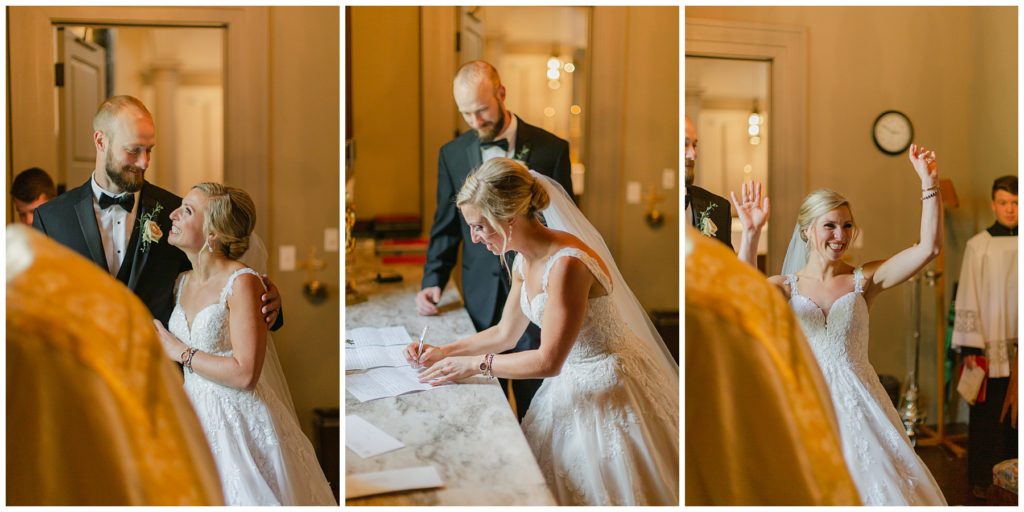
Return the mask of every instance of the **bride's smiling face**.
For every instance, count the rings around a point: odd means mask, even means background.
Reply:
[[[838,261],[846,252],[853,240],[855,233],[855,225],[849,208],[845,205],[830,211],[817,218],[808,230],[808,241],[812,248],[812,252],[818,254],[827,261]]]
[[[490,223],[483,215],[480,208],[471,204],[465,204],[460,209],[464,219],[468,223],[473,243],[483,243],[489,251],[496,255],[501,255],[503,240],[502,236]]]
[[[204,193],[197,189],[191,189],[187,195],[183,198],[181,206],[169,214],[172,224],[168,238],[168,243],[182,249],[193,249],[198,250],[202,248],[205,238],[203,233],[204,213],[208,199]]]

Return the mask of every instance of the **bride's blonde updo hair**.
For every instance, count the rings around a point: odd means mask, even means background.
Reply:
[[[507,221],[520,215],[535,216],[549,205],[550,199],[542,184],[531,175],[526,167],[517,161],[506,158],[493,158],[484,163],[467,177],[456,198],[456,206],[473,205],[479,208],[483,216],[501,235],[503,239],[502,253],[506,250],[509,235],[499,226],[498,221]]]
[[[850,210],[851,218],[853,217],[852,208],[848,200],[839,193],[829,189],[823,188],[812,192],[805,198],[800,207],[797,221],[800,228],[800,236],[804,243],[808,241],[807,231],[818,218],[839,207],[845,206]],[[854,238],[856,237],[857,231],[857,226],[854,220]]]
[[[192,187],[205,193],[208,199],[204,214],[203,233],[212,233],[218,236],[214,249],[230,259],[237,260],[248,250],[250,237],[254,229],[256,221],[255,206],[250,196],[241,189],[210,182],[203,182]]]

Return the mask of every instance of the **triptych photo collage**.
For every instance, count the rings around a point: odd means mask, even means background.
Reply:
[[[670,506],[1018,506],[1018,5],[681,5],[406,5],[40,6],[5,2],[6,57],[5,430],[5,506]]]

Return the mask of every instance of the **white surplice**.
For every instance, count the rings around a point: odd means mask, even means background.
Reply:
[[[955,320],[952,346],[984,349],[989,366],[989,378],[1009,377],[1011,347],[1017,343],[1017,248],[1018,236],[993,237],[985,230],[970,239],[966,245],[955,304]]]

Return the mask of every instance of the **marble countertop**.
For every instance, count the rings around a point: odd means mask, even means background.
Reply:
[[[496,380],[474,377],[454,386],[362,403],[346,392],[346,414],[356,414],[403,442],[404,448],[364,460],[347,448],[345,455],[346,475],[350,474],[429,465],[435,467],[446,486],[438,489],[402,492],[346,500],[346,505],[556,505],[518,423]],[[429,326],[427,343],[443,345],[475,332],[454,285],[450,283],[442,296],[440,316],[423,317],[416,314],[414,301],[422,274],[422,266],[373,264],[354,266],[348,271],[358,290],[369,299],[365,302],[346,306],[346,329],[403,325],[413,338],[417,339],[424,326]],[[374,280],[378,272],[399,273],[404,279],[397,283],[379,283]]]

